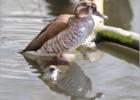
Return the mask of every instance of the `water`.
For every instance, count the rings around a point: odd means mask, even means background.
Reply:
[[[88,98],[82,98],[84,99],[73,97],[72,91],[76,91],[71,87],[77,87],[76,82],[86,89],[91,91],[87,96],[92,97],[96,94],[94,93],[100,92],[104,93],[104,98],[100,98],[99,100],[140,100],[140,73],[140,69],[134,65],[125,61],[112,56],[106,53],[98,52],[98,56],[95,54],[96,57],[94,62],[87,65],[85,67],[84,63],[83,66],[69,69],[69,73],[73,73],[68,75],[65,73],[67,76],[64,82],[68,81],[67,85],[63,84],[59,84],[59,86],[64,86],[61,92],[55,87],[53,88],[51,84],[44,84],[44,82],[38,78],[38,74],[32,73],[36,70],[29,67],[33,66],[28,64],[25,60],[22,55],[18,54],[17,52],[24,48],[28,43],[42,28],[47,22],[43,20],[49,20],[54,18],[58,14],[67,12],[71,13],[73,9],[69,9],[74,5],[69,2],[63,3],[66,5],[61,8],[58,13],[58,9],[57,3],[53,7],[51,0],[47,0],[47,2],[39,0],[1,0],[0,3],[0,100],[51,100],[88,100]],[[130,27],[124,25],[124,28],[129,29]],[[78,92],[75,92],[76,95],[82,95]]]

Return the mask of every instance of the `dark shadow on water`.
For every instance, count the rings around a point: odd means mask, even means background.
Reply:
[[[45,0],[48,5],[47,4],[47,9],[48,7],[50,11],[49,14],[52,15],[57,16],[61,14],[72,14],[73,13],[73,9],[75,5],[75,4],[72,3],[68,0]]]

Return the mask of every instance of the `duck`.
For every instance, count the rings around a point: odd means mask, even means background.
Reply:
[[[104,18],[104,14],[103,16],[97,9],[97,7],[94,1],[94,0],[85,1],[81,0],[76,6],[74,10],[73,15],[68,14],[64,14],[60,15],[53,20],[47,25],[44,28],[25,48],[20,52],[23,53],[29,51],[34,51],[39,54],[43,54],[54,53],[57,55],[60,55],[66,52],[74,50],[84,42],[87,38],[93,31],[94,27],[94,20],[92,16],[93,15],[100,16],[98,17]]]

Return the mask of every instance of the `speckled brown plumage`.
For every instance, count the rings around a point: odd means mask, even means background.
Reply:
[[[94,27],[94,22],[91,15],[95,13],[98,14],[96,13],[100,14],[96,11],[96,5],[94,2],[90,1],[88,2],[82,1],[76,6],[74,11],[74,15],[70,15],[66,14],[62,15],[59,16],[55,19],[40,32],[29,44],[23,51],[23,52],[30,51],[36,51],[39,53],[59,53],[66,52],[70,50],[72,50],[79,46],[83,42],[85,41],[89,34],[91,34]],[[100,16],[102,15],[98,15]]]
[[[54,37],[62,31],[68,27],[68,21],[70,16],[71,16],[73,15],[68,15],[64,14],[66,15],[61,15],[59,16],[50,23],[36,36],[29,44],[22,52],[31,51],[35,51],[39,49],[45,42]]]
[[[72,15],[69,19],[68,24],[69,27],[64,30],[54,37],[46,42],[44,44],[39,50],[36,51],[40,53],[42,52],[45,53],[51,53],[64,52],[69,51],[73,49],[74,49],[80,45],[81,45],[81,43],[85,41],[85,40],[92,31],[93,29],[94,24],[93,20],[91,16],[84,18],[82,18],[78,19],[73,16]]]

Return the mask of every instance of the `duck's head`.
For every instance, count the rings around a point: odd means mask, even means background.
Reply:
[[[78,18],[91,16],[89,15],[96,15],[102,18],[105,18],[105,16],[101,14],[101,13],[97,11],[97,7],[94,1],[92,0],[85,0],[87,1],[82,0],[78,3],[80,4],[77,4],[74,10],[74,15]]]

